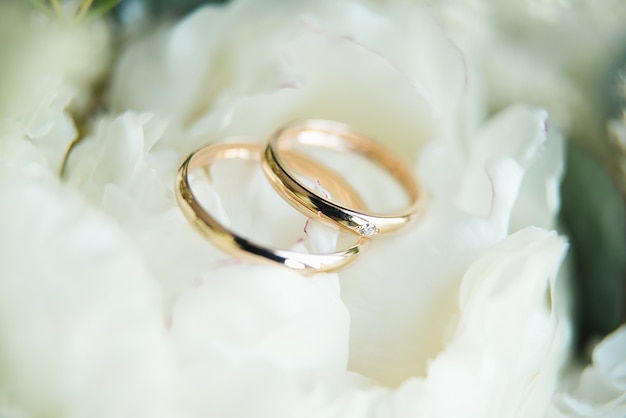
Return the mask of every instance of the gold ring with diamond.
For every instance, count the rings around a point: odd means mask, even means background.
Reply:
[[[293,122],[282,127],[271,136],[264,151],[262,163],[265,174],[275,190],[294,207],[308,216],[315,216],[338,225],[363,237],[372,237],[378,234],[395,231],[409,223],[416,215],[424,203],[425,199],[418,182],[411,170],[405,162],[385,147],[366,137],[356,133],[348,126],[342,123],[332,121],[311,119]],[[297,144],[308,146],[329,148],[333,150],[355,152],[388,171],[402,187],[409,201],[408,206],[394,213],[381,213],[367,212],[357,208],[331,201],[303,184],[291,171],[287,169],[282,156]]]
[[[259,261],[267,261],[280,264],[292,269],[308,273],[334,271],[343,268],[352,262],[360,252],[365,240],[361,237],[357,242],[346,249],[324,254],[311,254],[292,251],[268,248],[239,235],[223,225],[201,205],[194,194],[190,184],[189,174],[195,169],[208,167],[214,161],[220,159],[240,159],[257,161],[261,160],[262,146],[258,144],[225,142],[207,146],[191,154],[181,165],[177,174],[175,191],[178,203],[187,219],[207,238],[221,249],[238,257]],[[295,166],[303,175],[316,176],[328,192],[347,204],[364,207],[361,197],[339,175],[329,168],[321,167],[309,159],[296,153],[285,154],[285,159]]]

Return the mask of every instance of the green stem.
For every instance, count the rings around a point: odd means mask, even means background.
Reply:
[[[93,0],[83,0],[83,1],[75,16],[74,20],[81,20],[87,13],[87,12],[90,8],[93,2]]]
[[[58,16],[62,18],[63,16],[63,12],[61,7],[60,0],[51,0],[51,4],[54,11]]]
[[[89,10],[88,17],[96,17],[105,14],[119,3],[122,1],[120,0],[104,0],[98,2]]]

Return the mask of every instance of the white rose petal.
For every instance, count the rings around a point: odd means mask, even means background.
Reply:
[[[250,357],[273,363],[290,371],[326,368],[343,370],[347,362],[348,318],[347,312],[339,297],[339,290],[336,277],[307,279],[296,273],[273,267],[241,265],[236,264],[211,270],[192,287],[183,291],[174,305],[172,317],[172,333],[180,342],[182,351],[201,363],[212,357],[212,353],[240,362]]]
[[[82,112],[88,99],[87,93],[89,85],[102,74],[109,57],[109,33],[103,22],[94,22],[90,25],[64,25],[56,21],[31,15],[31,11],[22,3],[8,1],[0,5],[0,24],[3,28],[3,34],[9,42],[16,43],[6,47],[0,44],[0,58],[3,63],[3,81],[0,85],[6,105],[2,105],[1,128],[11,126],[14,130],[5,136],[6,140],[30,139],[43,153],[51,170],[58,173],[69,146],[78,134],[69,113],[69,107]]]
[[[565,243],[554,234],[535,228],[528,228],[513,235],[491,248],[468,267],[464,274],[460,299],[451,302],[453,316],[449,318],[443,348],[428,364],[424,377],[408,379],[393,391],[374,386],[360,390],[354,386],[327,407],[332,412],[327,416],[358,417],[375,411],[380,417],[447,417],[452,416],[485,417],[543,416],[557,379],[557,372],[566,358],[566,349],[569,333],[555,290],[555,276],[565,251]],[[404,366],[410,367],[410,360]]]
[[[586,367],[580,374],[579,380],[575,382],[573,388],[557,393],[546,417],[598,417],[614,418],[623,417],[626,413],[626,326],[621,326],[597,345],[593,352],[591,365]]]
[[[176,372],[164,331],[160,293],[136,251],[116,226],[88,208],[74,195],[60,186],[12,178],[3,179],[0,185],[3,193],[0,209],[3,235],[0,241],[0,320],[3,345],[1,367],[3,371],[2,390],[35,416],[54,410],[65,416],[120,417],[143,416],[178,416],[174,409]]]

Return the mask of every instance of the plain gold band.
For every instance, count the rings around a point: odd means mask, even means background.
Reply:
[[[260,161],[262,148],[259,144],[245,143],[220,143],[207,146],[193,153],[182,163],[177,174],[175,191],[178,203],[187,219],[206,237],[221,249],[236,256],[255,260],[269,261],[283,265],[289,268],[308,273],[334,271],[342,268],[354,261],[365,241],[363,238],[347,249],[331,253],[319,254],[311,254],[267,248],[238,235],[220,223],[199,204],[190,187],[188,173],[196,168],[209,165],[216,159],[239,159]],[[324,169],[320,172],[319,166],[305,157],[291,152],[287,157],[304,175],[320,177],[329,193],[338,195],[348,203],[362,207],[363,203],[356,192],[332,170]]]
[[[323,120],[305,120],[291,123],[283,127],[273,134],[264,151],[262,164],[266,176],[276,191],[288,201],[292,206],[308,216],[316,216],[331,222],[362,236],[369,237],[377,234],[395,231],[410,222],[415,216],[424,203],[423,194],[415,177],[404,161],[388,150],[374,141],[352,131],[349,126],[338,122]],[[301,182],[285,168],[282,156],[289,149],[290,141],[296,141],[302,144],[358,153],[386,169],[402,186],[410,201],[408,207],[396,213],[384,214],[363,211],[358,207],[332,202],[309,188]],[[305,132],[315,135],[298,136]]]

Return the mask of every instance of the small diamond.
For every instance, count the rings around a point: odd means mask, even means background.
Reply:
[[[367,223],[367,224],[360,226],[358,231],[362,236],[366,237],[370,237],[376,234],[377,230],[376,226],[370,223]]]

